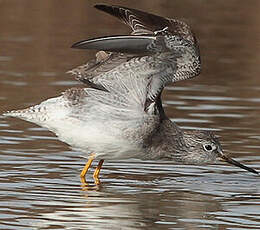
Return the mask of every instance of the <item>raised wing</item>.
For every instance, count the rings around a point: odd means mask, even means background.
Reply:
[[[149,13],[138,10],[125,7],[117,6],[112,6],[101,4],[95,5],[95,9],[96,8],[118,18],[120,20],[131,27],[133,35],[147,34],[153,35],[157,31],[161,31],[165,28],[167,28],[168,32],[173,35],[177,35],[193,42],[194,42],[193,34],[191,32],[189,26],[185,23],[181,21],[173,19],[170,19]]]
[[[194,77],[199,74],[201,69],[200,62],[199,48],[194,35],[188,25],[183,22],[177,20],[165,18],[138,10],[118,6],[96,5],[95,7],[118,18],[131,27],[132,31],[131,35],[122,35],[103,37],[81,41],[74,44],[72,48],[106,50],[104,58],[98,58],[82,67],[72,70],[73,73],[78,75],[79,80],[89,84],[93,87],[102,89],[101,79],[105,79],[111,81],[115,80],[115,73],[122,73],[135,72],[134,76],[139,75],[149,79],[147,86],[149,90],[147,97],[148,101],[154,102],[166,84]]]
[[[130,60],[133,55],[126,55],[119,53],[108,53],[103,51],[99,51],[96,55],[96,59],[94,59],[90,61],[67,72],[76,76],[76,79],[94,88],[99,89],[105,90],[104,87],[103,88],[101,84],[96,84],[93,82],[93,78],[95,78],[107,72],[108,72],[118,66]]]

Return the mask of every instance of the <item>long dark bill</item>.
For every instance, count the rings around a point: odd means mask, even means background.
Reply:
[[[220,155],[220,159],[221,158],[225,161],[233,165],[241,168],[253,173],[258,174],[259,174],[257,171],[252,168],[246,166],[236,161],[231,158],[228,157],[224,155]]]

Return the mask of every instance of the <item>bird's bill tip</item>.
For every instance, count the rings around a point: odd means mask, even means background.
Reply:
[[[254,169],[246,166],[225,155],[222,153],[220,153],[219,156],[220,160],[227,162],[228,162],[228,163],[241,168],[255,174],[259,175],[259,172],[258,172]]]

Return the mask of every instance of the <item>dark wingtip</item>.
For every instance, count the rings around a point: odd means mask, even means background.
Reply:
[[[78,42],[76,43],[75,43],[70,47],[73,48],[78,48]]]
[[[72,48],[79,49],[83,49],[82,46],[83,41],[80,41],[75,43],[70,47]]]
[[[145,36],[123,35],[116,35],[114,36],[108,36],[91,39],[80,41],[72,45],[72,48],[83,49],[89,49],[102,50],[111,52],[132,53],[144,53],[148,52],[149,53],[154,51],[148,49],[147,47],[155,40],[155,36]]]
[[[104,8],[108,7],[108,5],[104,4],[98,4],[94,5],[95,8],[101,10]]]
[[[109,13],[112,9],[112,6],[104,4],[98,4],[94,5],[95,8],[102,11]]]

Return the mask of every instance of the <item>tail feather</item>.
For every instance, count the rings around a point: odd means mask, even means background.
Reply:
[[[29,121],[33,121],[34,122],[37,120],[44,122],[48,117],[45,111],[46,109],[44,106],[36,105],[25,109],[8,111],[2,115],[9,117],[14,117]],[[41,114],[41,116],[37,116],[40,114]]]
[[[27,121],[32,122],[45,127],[46,121],[52,119],[64,116],[65,109],[62,114],[62,111],[60,108],[59,103],[61,97],[57,97],[55,98],[51,98],[39,104],[25,109],[9,111],[3,114],[4,116],[11,117],[19,118]]]
[[[84,89],[78,88],[72,88],[65,91],[62,96],[57,97],[48,99],[44,101],[37,105],[35,105],[25,109],[9,111],[3,114],[5,116],[14,117],[18,118],[39,124],[46,122],[48,120],[53,120],[62,118],[69,114],[74,112],[76,112],[72,109],[85,103],[85,99],[87,95]]]

